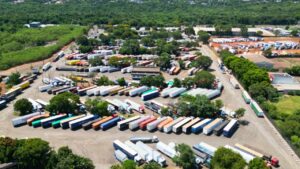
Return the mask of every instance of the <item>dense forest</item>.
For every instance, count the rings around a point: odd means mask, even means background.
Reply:
[[[46,0],[27,0],[23,3],[14,4],[11,0],[0,0],[0,30],[6,29],[14,30],[22,25],[31,21],[39,21],[43,23],[48,23],[81,24],[85,25],[94,24],[118,24],[123,23],[135,26],[150,26],[200,24],[229,24],[233,25],[244,24],[250,25],[263,24],[296,24],[300,18],[300,4],[296,1],[286,1],[279,3],[270,1],[268,2],[256,1],[246,2],[234,0],[229,0],[221,3],[216,0],[211,0],[206,2],[203,0],[174,0],[170,1],[162,0],[101,0],[74,0],[64,1],[60,4],[51,3]]]

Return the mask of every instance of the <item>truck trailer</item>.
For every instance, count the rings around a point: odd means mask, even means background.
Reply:
[[[137,120],[141,118],[140,116],[133,116],[135,117],[131,117],[129,118],[118,122],[118,124],[117,124],[119,129],[122,130],[127,129],[129,127],[129,123],[133,121]]]
[[[214,120],[209,124],[203,128],[203,134],[208,135],[213,131],[213,129],[220,125],[223,121],[223,119],[219,118],[218,118]]]
[[[18,127],[19,126],[27,123],[27,120],[35,116],[43,114],[40,112],[36,112],[34,113],[33,113],[19,117],[12,119],[12,123],[14,127]]]

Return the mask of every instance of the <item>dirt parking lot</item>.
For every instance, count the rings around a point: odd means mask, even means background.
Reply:
[[[44,139],[50,142],[50,145],[56,149],[62,146],[69,146],[76,153],[92,159],[97,169],[108,169],[112,164],[117,162],[113,155],[112,141],[118,139],[122,141],[126,141],[133,136],[149,136],[156,135],[162,141],[166,143],[170,142],[181,143],[185,143],[191,145],[191,146],[202,141],[217,147],[222,146],[227,144],[232,145],[236,143],[247,144],[254,146],[262,150],[279,158],[281,166],[280,168],[287,169],[297,169],[298,165],[291,156],[291,155],[280,140],[274,133],[272,129],[263,118],[257,118],[256,116],[249,106],[244,103],[239,90],[233,89],[229,83],[228,76],[221,73],[217,68],[216,58],[213,58],[214,62],[212,67],[215,71],[212,72],[221,80],[225,87],[221,97],[219,98],[224,101],[225,105],[234,110],[238,108],[243,107],[247,110],[244,119],[249,121],[249,126],[241,126],[231,138],[226,138],[222,136],[218,137],[213,135],[209,136],[206,136],[202,134],[197,135],[193,134],[188,135],[184,134],[167,134],[157,131],[153,133],[139,130],[134,132],[129,130],[120,131],[115,127],[106,131],[97,131],[91,130],[85,131],[81,129],[76,131],[49,128],[50,129],[36,128],[32,128],[28,126],[23,126],[18,128],[14,128],[11,123],[11,119],[15,117],[13,114],[13,105],[14,101],[9,104],[8,107],[1,111],[0,116],[0,122],[1,126],[0,131],[0,135],[2,135],[19,138],[31,138],[36,137]],[[23,98],[43,99],[41,100],[49,101],[53,96],[46,93],[39,93],[38,88],[42,83],[42,77],[53,77],[58,75],[67,74],[60,72],[55,72],[53,67],[49,72],[42,75],[34,82],[30,88],[25,90],[24,93],[19,96],[15,100]],[[130,75],[117,72],[115,73],[107,74],[110,79],[119,78],[120,76],[124,76],[128,79],[130,79]],[[157,98],[161,103],[167,103],[175,100],[171,99]],[[206,55],[214,57],[212,53],[206,49],[201,49],[205,56]],[[106,98],[115,98],[124,99],[128,97],[124,96],[110,96]],[[129,98],[142,104],[142,100],[138,97]],[[166,157],[164,158],[168,159],[169,168],[173,168],[174,164]],[[63,60],[55,64],[57,65],[64,64]],[[184,71],[183,74],[179,74],[178,77],[183,78]]]

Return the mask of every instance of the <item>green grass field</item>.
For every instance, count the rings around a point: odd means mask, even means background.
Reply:
[[[289,115],[293,113],[297,110],[300,110],[300,96],[293,96],[285,95],[280,98],[278,103],[274,103],[274,104],[277,108],[278,112],[285,113],[285,114],[289,114]]]
[[[14,33],[0,32],[0,70],[4,70],[21,64],[28,63],[45,59],[50,57],[54,53],[60,50],[64,46],[74,40],[78,37],[84,33],[84,27],[80,26],[64,25],[56,26],[34,29],[23,28]]]

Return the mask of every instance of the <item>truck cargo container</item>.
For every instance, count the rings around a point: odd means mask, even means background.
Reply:
[[[179,74],[180,70],[181,70],[180,67],[177,67],[173,70],[172,75],[176,75]]]
[[[120,86],[111,86],[109,87],[104,89],[100,91],[100,95],[102,96],[106,96],[107,95],[112,91],[118,89],[120,89]]]
[[[196,150],[206,154],[210,156],[211,157],[213,157],[215,152],[215,151],[218,149],[204,142],[201,142],[198,144],[193,145],[193,148]]]
[[[134,130],[138,128],[140,123],[141,123],[151,118],[151,116],[146,116],[142,117],[139,119],[129,123],[129,128],[130,130]]]
[[[103,118],[100,120],[92,124],[92,128],[96,130],[100,128],[100,125],[114,118],[114,116],[110,116]]]
[[[111,90],[109,94],[112,96],[118,94],[118,90],[119,91],[124,89],[124,87],[120,86],[118,88]]]
[[[71,92],[76,93],[77,89],[77,87],[75,86],[71,87],[55,92],[52,93],[55,95],[56,95],[66,92]]]
[[[87,115],[83,117],[70,122],[69,124],[69,128],[72,130],[74,130],[82,127],[82,125],[88,122],[98,118],[100,116],[96,115],[90,115],[92,114],[88,115]]]
[[[48,85],[39,86],[39,91],[42,92],[46,92],[54,87],[50,84]]]
[[[127,99],[125,101],[126,105],[127,104],[134,110],[141,113],[144,113],[145,108],[144,107],[144,106],[137,103],[131,100]]]
[[[148,124],[156,120],[157,118],[153,116],[153,117],[150,118],[144,121],[139,124],[139,128],[143,130],[146,128],[147,124]]]
[[[193,75],[193,71],[197,68],[193,67],[188,70],[188,75],[191,76]]]
[[[152,99],[159,96],[159,91],[157,90],[155,91],[153,91],[149,93],[143,94],[141,96],[142,100],[144,101]]]
[[[39,99],[34,100],[42,106],[42,108],[44,108],[51,103],[44,101],[40,99]]]
[[[248,104],[251,102],[251,98],[247,91],[244,90],[242,93],[242,96],[245,102]]]
[[[223,121],[223,119],[219,118],[218,118],[214,120],[203,128],[203,134],[208,135],[211,133],[212,133],[213,129],[220,125]]]
[[[99,117],[95,119],[84,124],[82,124],[82,128],[85,130],[91,129],[92,128],[92,124],[101,120],[103,118]]]
[[[12,123],[14,127],[16,127],[27,123],[27,120],[35,116],[43,114],[39,112],[34,112],[36,113],[33,113],[19,117],[12,119]]]
[[[160,143],[159,141],[156,145],[156,149],[163,153],[164,154],[171,158],[173,158],[177,155],[177,151],[176,153],[175,149],[172,148],[166,144],[160,141]]]
[[[58,115],[52,116],[48,118],[44,119],[41,120],[41,126],[44,128],[50,127],[53,121],[56,121],[64,118],[67,117],[67,114],[60,114]]]
[[[64,66],[60,66],[55,68],[57,69],[55,70],[60,71],[77,71],[77,68],[75,67],[68,67]]]
[[[42,69],[44,72],[48,70],[49,68],[50,70],[51,64],[49,61],[48,63],[47,63],[44,65],[43,65]]]
[[[131,113],[132,108],[127,104],[124,102],[117,99],[114,99],[113,102],[114,105],[117,106],[118,110],[124,112],[124,111],[130,113]]]
[[[120,71],[120,68],[114,67],[109,67],[108,72],[110,73],[118,71]]]
[[[161,94],[162,97],[168,97],[171,92],[179,88],[174,87],[172,88],[167,88],[162,91]]]
[[[133,136],[135,137],[131,137],[130,140],[131,142],[135,143],[139,141],[143,142],[144,143],[157,143],[159,140],[157,136],[147,137],[141,137]]]
[[[127,129],[129,127],[129,123],[133,121],[137,120],[141,118],[140,116],[133,116],[135,117],[131,117],[125,120],[119,121],[118,124],[117,123],[119,129],[122,130]]]
[[[172,131],[175,133],[178,133],[182,131],[182,127],[193,119],[192,117],[186,117],[185,119],[179,122],[172,127]]]
[[[255,112],[258,117],[264,117],[264,112],[263,111],[257,103],[256,101],[252,100],[250,104],[250,106],[254,112]]]
[[[86,90],[86,95],[88,96],[90,96],[94,95],[95,91],[97,91],[101,88],[99,87],[94,87],[96,88],[92,88],[88,90]]]
[[[150,162],[152,161],[152,158],[148,152],[135,144],[132,142],[128,140],[124,142],[126,145],[134,150],[138,153],[138,155],[143,161]]]
[[[42,126],[41,125],[41,120],[43,119],[38,119],[40,120],[36,120],[32,122],[32,127],[34,128]]]
[[[238,127],[238,124],[236,119],[231,119],[227,126],[223,129],[223,135],[226,137],[231,137],[232,135]]]
[[[48,90],[48,94],[56,94],[58,91],[63,90],[71,87],[69,86],[60,86],[62,87],[57,87],[50,90]]]
[[[173,122],[173,118],[169,117],[168,117],[158,125],[157,128],[159,131],[163,131],[163,127],[172,122]]]
[[[131,87],[130,87],[123,89],[119,91],[118,90],[118,95],[124,95],[125,92],[130,90],[134,88]]]
[[[164,132],[167,133],[171,132],[174,125],[175,125],[181,121],[184,120],[184,117],[180,117],[178,118],[164,126],[163,129]]]
[[[223,129],[226,127],[229,122],[228,120],[224,120],[220,125],[213,129],[213,133],[218,136],[219,136],[223,133]]]
[[[230,84],[234,87],[232,88],[239,89],[240,88],[239,84],[235,77],[234,76],[230,76],[229,80]]]
[[[42,119],[47,118],[51,115],[48,113],[44,113],[46,114],[41,114],[30,118],[27,120],[27,124],[30,126],[31,126],[33,121],[39,120]]]
[[[186,124],[182,127],[182,131],[185,133],[190,133],[191,132],[191,128],[194,124],[198,123],[201,119],[198,117],[194,119],[193,120]]]
[[[240,154],[247,163],[248,163],[253,159],[255,158],[253,155],[249,154],[238,149],[234,147],[227,145],[224,146],[224,147],[229,149],[235,152],[236,153]]]
[[[88,90],[89,90],[93,89],[97,87],[98,86],[94,85],[86,88],[81,89],[80,88],[77,92],[79,96],[84,96]]]
[[[166,161],[164,157],[158,152],[147,145],[139,141],[140,142],[138,142],[135,144],[147,151],[150,155],[151,157],[152,155],[153,160],[163,167],[164,166],[166,166]]]
[[[19,87],[23,90],[29,87],[30,85],[30,81],[28,80],[26,81],[25,81],[17,85],[13,86],[13,88]]]
[[[191,130],[192,132],[192,133],[196,134],[202,132],[203,128],[207,125],[213,120],[211,119],[207,118],[209,119],[205,119],[192,126]]]
[[[104,66],[100,67],[99,71],[102,73],[107,72],[108,72],[110,67],[108,66]]]
[[[22,90],[20,87],[16,87],[16,88],[10,90],[3,95],[3,98],[7,101],[11,101],[12,100],[23,91]]]
[[[209,158],[208,154],[202,152],[194,149],[193,151],[195,155],[201,158],[201,160],[202,158],[204,162]]]
[[[69,119],[73,117],[74,116],[70,115],[66,117],[59,120],[53,121],[51,124],[51,125],[53,128],[57,128],[61,126],[60,124],[62,120],[63,121]]]
[[[101,90],[103,90],[109,87],[105,86],[99,86],[101,87],[97,87],[92,90],[93,92],[92,96],[93,95],[96,96],[100,95]]]
[[[169,97],[173,98],[178,96],[182,93],[186,91],[186,88],[178,88],[178,89],[173,91],[169,93]]]
[[[167,117],[162,117],[148,124],[147,125],[147,129],[148,131],[152,131],[157,128],[158,124],[159,124],[163,121],[167,119]]]
[[[0,110],[6,107],[7,102],[4,100],[0,100]]]
[[[138,154],[138,153],[131,148],[120,141],[119,140],[115,140],[114,139],[113,144],[115,150],[119,150],[123,152],[125,154],[126,154],[129,159],[134,160],[135,158]]]
[[[115,150],[114,153],[115,157],[118,161],[122,163],[127,160],[128,160],[127,155],[123,153],[123,152],[119,150]]]
[[[129,96],[133,97],[134,96],[138,95],[149,89],[149,87],[145,86],[140,86],[142,87],[135,88],[129,91]]]
[[[42,109],[42,106],[34,100],[30,98],[28,98],[28,101],[32,104],[33,110],[33,111],[37,111]]]
[[[118,122],[122,120],[122,118],[120,117],[116,117],[108,121],[101,124],[100,127],[103,131],[104,131],[116,125],[117,125]]]

